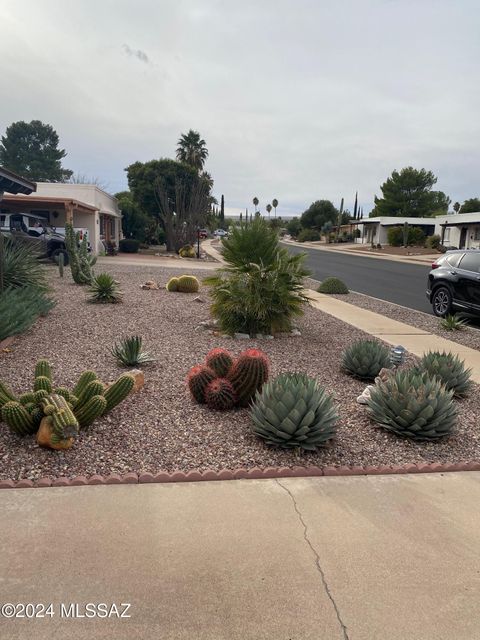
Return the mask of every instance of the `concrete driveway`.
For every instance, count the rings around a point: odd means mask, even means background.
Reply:
[[[0,638],[11,640],[77,639],[154,640],[337,640],[472,640],[479,637],[480,621],[480,472],[439,474],[238,481],[6,490],[0,491],[0,603],[51,603],[53,615],[35,619],[0,619]]]

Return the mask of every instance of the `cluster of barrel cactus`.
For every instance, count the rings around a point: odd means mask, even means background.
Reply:
[[[166,290],[170,292],[195,293],[199,291],[199,282],[197,278],[193,276],[189,275],[183,275],[179,277],[173,277],[167,282],[166,286]]]
[[[190,371],[187,377],[187,385],[193,398],[197,403],[206,404],[210,408],[216,410],[229,410],[236,406],[247,407],[254,397],[256,393],[268,379],[269,373],[269,364],[267,356],[261,351],[256,349],[250,349],[243,352],[235,360],[227,350],[220,348],[215,348],[208,353],[204,364],[195,365]]]
[[[40,360],[35,366],[33,390],[17,396],[0,380],[0,401],[1,417],[14,433],[20,436],[36,433],[45,417],[52,432],[52,442],[56,444],[68,441],[78,435],[79,430],[92,424],[95,419],[109,412],[127,397],[134,387],[135,379],[132,374],[122,374],[113,384],[105,385],[93,371],[83,371],[73,391],[61,386],[55,387],[52,380],[52,370],[48,360]]]
[[[180,257],[185,258],[196,258],[196,254],[195,250],[193,246],[189,244],[188,244],[179,249],[179,253]]]

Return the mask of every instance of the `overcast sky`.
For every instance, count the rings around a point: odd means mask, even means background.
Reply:
[[[216,197],[223,193],[229,212],[252,206],[251,199],[257,195],[263,208],[275,196],[280,202],[278,214],[302,212],[314,199],[330,198],[337,206],[342,195],[351,210],[356,189],[366,212],[372,208],[374,195],[391,171],[409,165],[431,169],[438,177],[437,186],[456,201],[480,194],[480,0],[143,0],[0,0],[0,134],[12,121],[39,119],[54,126],[68,155],[63,166],[104,181],[112,192],[126,188],[125,167],[132,162],[174,156],[178,135],[191,128],[199,130],[211,152],[205,168],[214,176]]]

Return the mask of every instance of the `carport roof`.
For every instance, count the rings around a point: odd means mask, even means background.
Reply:
[[[15,194],[21,193],[25,194],[29,194],[36,191],[36,183],[28,180],[18,175],[3,167],[0,167],[0,191]]]
[[[83,210],[87,212],[95,212],[97,209],[93,206],[71,198],[36,196],[26,196],[16,195],[18,196],[6,195],[1,202],[1,206],[12,205],[16,208],[20,207],[36,208],[40,209],[44,207],[57,207],[61,208],[72,207],[77,210]]]

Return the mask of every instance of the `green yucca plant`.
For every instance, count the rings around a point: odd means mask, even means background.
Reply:
[[[438,377],[431,377],[426,373],[419,372],[414,369],[398,370],[386,380],[378,383],[372,388],[370,397],[367,401],[368,409],[371,416],[380,426],[401,436],[416,440],[436,440],[449,434],[455,425],[457,415],[457,411],[452,398],[454,390],[447,390]]]
[[[114,345],[111,351],[113,356],[117,359],[118,363],[124,366],[139,366],[147,364],[154,361],[154,358],[147,352],[142,350],[142,338],[139,336],[131,336],[120,341],[120,343]]]
[[[94,278],[89,290],[91,295],[88,301],[95,303],[118,303],[122,301],[123,295],[119,288],[119,284],[109,273],[102,273]]]
[[[446,330],[449,331],[461,330],[465,328],[468,324],[465,318],[461,318],[457,313],[452,315],[448,315],[443,318],[441,318],[440,323],[441,327]]]
[[[451,353],[441,352],[427,352],[415,368],[418,373],[426,372],[432,377],[437,377],[446,388],[453,391],[456,396],[463,396],[467,394],[471,387],[472,383],[470,378],[472,371],[471,369],[465,369],[464,362],[459,359],[459,357]]]
[[[29,245],[17,242],[11,238],[5,236],[0,232],[3,248],[0,254],[0,290],[5,290],[9,288],[34,287],[45,292],[48,288],[45,269],[39,262],[36,256]]]
[[[39,316],[45,316],[55,306],[55,302],[49,298],[43,290],[32,285],[24,287],[10,288],[0,293],[0,341],[7,337],[20,334],[27,330],[32,326]]]

